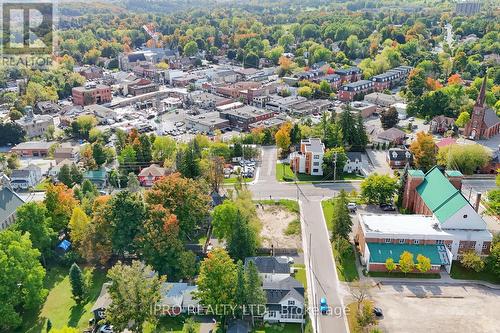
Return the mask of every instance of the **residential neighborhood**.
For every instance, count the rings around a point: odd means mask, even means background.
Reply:
[[[0,77],[0,332],[27,333],[311,333],[450,332],[499,332],[500,270],[500,5],[493,1],[346,1],[296,0],[244,2],[237,0],[207,1],[40,1],[18,0],[1,4],[3,14]]]

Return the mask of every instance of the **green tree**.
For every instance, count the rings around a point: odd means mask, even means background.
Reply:
[[[364,151],[369,140],[366,131],[361,114],[356,115],[356,135],[353,142],[352,149]]]
[[[0,330],[4,332],[11,332],[22,323],[22,315],[25,311],[38,309],[49,292],[44,287],[45,270],[39,262],[40,252],[32,247],[32,244],[27,233],[23,235],[18,231],[8,229],[0,232],[0,295],[1,299],[0,312]]]
[[[248,220],[244,217],[243,217],[239,211],[238,213],[232,227],[231,234],[228,240],[228,251],[231,257],[235,260],[243,260],[247,257],[254,256],[257,243],[255,231],[249,226]]]
[[[356,126],[356,121],[350,109],[346,108],[340,115],[339,124],[341,128],[343,136],[343,140],[345,145],[353,145],[356,141],[356,133],[357,135]]]
[[[497,233],[493,238],[490,250],[490,253],[487,258],[486,261],[488,269],[492,272],[498,277],[500,278],[500,233]]]
[[[327,149],[323,157],[323,173],[325,176],[325,178],[332,179],[336,178],[336,180],[341,178],[343,171],[343,169],[347,161],[347,155],[343,147],[337,147],[335,148]],[[335,167],[336,171],[334,172]]]
[[[462,254],[462,258],[460,260],[460,264],[461,262],[462,266],[470,270],[475,270],[473,271],[479,272],[483,270],[485,266],[485,262],[482,259],[475,251],[471,250]]]
[[[308,86],[303,86],[297,89],[297,94],[300,96],[308,98],[311,98],[313,94],[313,90]]]
[[[401,255],[398,263],[400,271],[406,274],[407,273],[412,272],[415,266],[413,258],[413,254],[407,251],[404,251]]]
[[[439,149],[437,156],[437,163],[449,169],[457,169],[464,174],[469,175],[474,173],[489,163],[491,159],[491,153],[487,149],[480,145],[473,144],[471,145],[450,145]]]
[[[160,301],[161,297],[161,287],[165,277],[160,277],[148,266],[138,261],[133,261],[130,267],[119,262],[108,271],[108,276],[112,282],[108,289],[111,303],[106,310],[106,320],[113,325],[114,330],[121,331],[127,328],[131,331],[141,333],[144,322],[155,323],[157,319],[156,314],[151,310],[151,306]]]
[[[73,263],[69,271],[69,279],[71,287],[71,291],[74,299],[78,303],[82,302],[85,296],[85,286],[84,281],[83,274],[79,266],[75,263]]]
[[[210,306],[214,309],[221,305],[230,306],[234,306],[235,302],[235,298],[237,281],[237,269],[236,265],[228,254],[224,249],[218,248],[209,253],[206,259],[202,260],[199,276],[197,281],[198,285],[198,291],[195,297],[200,300],[201,304],[206,307]]]
[[[71,239],[73,243],[73,248],[79,248],[82,243],[88,228],[90,222],[89,218],[83,210],[83,209],[77,206],[73,210],[71,218],[68,225],[70,232]]]
[[[300,124],[295,123],[290,132],[290,137],[292,145],[293,144],[299,144],[301,140],[301,129],[299,125]]]
[[[92,155],[98,167],[102,166],[106,161],[107,160],[107,156],[105,151],[104,148],[101,143],[97,142],[92,145]]]
[[[398,113],[395,107],[391,107],[386,111],[381,112],[380,119],[382,126],[382,128],[386,130],[393,127],[399,122]]]
[[[196,42],[194,41],[190,41],[184,45],[184,47],[183,51],[184,55],[189,57],[194,56],[198,53],[198,46]]]
[[[136,175],[132,172],[128,174],[127,181],[127,188],[129,192],[134,193],[139,192],[140,190],[140,183]]]
[[[196,151],[195,146],[194,148],[194,143],[190,143],[186,148],[177,152],[176,161],[177,166],[177,170],[185,177],[195,179],[193,178],[198,178],[201,174],[200,162],[200,158]]]
[[[174,160],[175,156],[175,152],[177,148],[176,142],[171,137],[163,136],[157,136],[154,141],[152,147],[152,156],[155,161],[164,161],[167,159]]]
[[[70,188],[74,185],[72,178],[70,174],[70,169],[69,165],[66,164],[61,167],[57,177],[58,180],[65,185]]]
[[[417,264],[414,266],[422,273],[424,273],[430,270],[431,268],[431,263],[430,258],[427,257],[422,255],[423,254],[418,254],[417,257]]]
[[[83,174],[76,164],[72,164],[70,168],[70,175],[71,179],[74,184],[81,184],[83,180]]]
[[[118,159],[121,168],[129,172],[135,170],[137,161],[137,154],[132,145],[126,145],[121,151],[118,157]]]
[[[258,269],[253,261],[249,261],[246,268],[245,272],[246,290],[246,304],[249,305],[249,310],[253,320],[255,316],[262,316],[265,309],[265,305],[267,301],[266,295],[262,287],[262,281],[259,275]]]
[[[379,175],[376,173],[372,174],[362,181],[361,186],[361,196],[370,203],[374,203],[379,204],[392,202],[393,197],[397,190],[397,180],[387,175]]]
[[[397,267],[396,263],[394,262],[393,258],[387,258],[385,264],[385,266],[388,272],[390,272],[394,271]]]
[[[347,207],[348,202],[347,193],[343,190],[341,190],[339,196],[334,199],[333,204],[332,233],[333,237],[341,237],[345,239],[349,239],[349,235],[352,230],[352,225],[353,225],[349,211]]]
[[[243,64],[245,68],[259,68],[259,62],[260,58],[259,57],[256,53],[252,52],[248,52],[244,59],[244,63]]]
[[[33,247],[39,250],[42,255],[42,258],[45,262],[45,257],[49,254],[52,244],[55,238],[56,234],[50,226],[51,225],[51,221],[50,217],[46,217],[47,211],[45,207],[42,203],[28,202],[18,208],[16,214],[16,221],[12,228],[23,233],[28,233]]]
[[[127,191],[121,191],[112,197],[109,203],[110,213],[109,215],[113,229],[112,239],[113,249],[118,255],[122,255],[126,252],[134,252],[134,240],[144,220],[145,214],[146,213],[144,204],[141,196],[135,193],[131,193]]]
[[[464,111],[463,113],[462,111],[455,122],[455,124],[459,127],[465,127],[465,125],[469,122],[470,118],[470,114],[468,112]]]

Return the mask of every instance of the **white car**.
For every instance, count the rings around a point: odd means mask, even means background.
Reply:
[[[103,325],[99,330],[100,333],[113,333],[113,326],[111,325]]]
[[[351,203],[353,202],[347,204],[347,208],[348,208],[350,212],[355,212],[357,208],[357,207],[356,203]]]

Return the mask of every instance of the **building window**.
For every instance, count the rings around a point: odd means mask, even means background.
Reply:
[[[414,241],[413,239],[413,244],[417,245],[420,244],[420,240],[416,239]]]
[[[482,248],[484,250],[488,249],[489,245],[488,243],[483,243]]]
[[[313,157],[314,159],[318,159],[321,157],[318,155],[314,155]]]
[[[459,248],[464,248],[464,244],[465,243],[461,242],[460,241]]]
[[[295,301],[293,300],[289,300],[288,303],[289,306],[294,306],[295,305]]]
[[[319,162],[314,162],[313,165],[315,166],[319,166]]]
[[[391,243],[392,239],[388,238],[386,238],[385,241],[385,243]]]
[[[276,312],[274,311],[269,311],[268,316],[268,317],[273,318],[277,317],[276,316]]]
[[[465,219],[469,216],[466,214],[464,214],[463,217]]]
[[[445,244],[444,243],[444,241],[442,240],[436,240],[436,244],[441,245]]]
[[[319,172],[319,170],[317,169],[313,169],[314,174],[315,173]]]
[[[406,239],[399,239],[399,244],[404,244],[406,241]]]

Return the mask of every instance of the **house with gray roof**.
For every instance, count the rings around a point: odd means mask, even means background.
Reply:
[[[285,323],[304,323],[305,321],[304,311],[305,303],[305,290],[303,285],[293,277],[289,276],[285,278],[275,275],[268,278],[263,281],[263,289],[266,295],[267,300],[266,305],[267,310],[263,317],[263,321]]]
[[[291,268],[287,258],[282,257],[266,256],[262,256],[260,257],[249,257],[245,259],[245,266],[248,266],[249,262],[253,262],[256,266],[263,280],[271,276],[277,276],[286,277],[290,276]]]
[[[19,197],[10,186],[10,182],[8,178],[3,174],[0,178],[0,230],[4,230],[9,226],[15,221],[16,211],[18,207],[24,204],[24,200]]]

